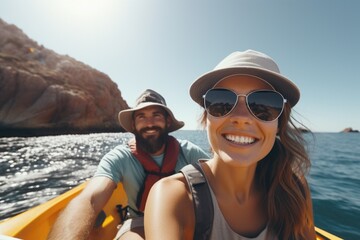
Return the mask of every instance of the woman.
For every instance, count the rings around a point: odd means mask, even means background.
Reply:
[[[207,183],[210,187],[213,205],[214,216],[212,220],[212,227],[209,239],[315,239],[311,198],[309,189],[305,176],[309,169],[310,163],[300,132],[290,119],[291,108],[298,102],[300,95],[298,88],[289,80],[281,74],[275,62],[267,55],[251,50],[243,52],[234,52],[218,64],[215,69],[198,78],[191,86],[190,93],[192,99],[205,109],[202,122],[206,127],[209,142],[213,152],[213,158],[199,163],[204,173]],[[183,174],[179,173],[158,182],[151,190],[145,210],[145,229],[146,239],[193,239],[196,225],[193,197]]]

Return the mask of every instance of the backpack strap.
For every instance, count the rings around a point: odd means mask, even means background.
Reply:
[[[135,157],[142,165],[146,174],[145,180],[138,194],[136,204],[139,210],[139,211],[143,212],[145,208],[145,204],[150,190],[154,183],[160,179],[167,176],[171,175],[175,173],[175,168],[179,154],[179,150],[180,146],[178,141],[172,136],[168,136],[167,143],[164,155],[162,166],[158,166],[151,156],[151,155],[141,149],[136,143],[135,139],[131,139],[128,144],[132,153]]]
[[[194,208],[195,216],[195,224],[194,239],[199,240],[204,240],[209,239],[211,233],[213,221],[214,212],[212,200],[211,193],[202,169],[198,162],[184,167],[180,170],[185,177],[192,195],[193,199]]]

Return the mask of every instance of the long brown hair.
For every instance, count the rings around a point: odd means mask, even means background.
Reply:
[[[310,191],[305,178],[309,171],[311,165],[309,157],[306,150],[306,143],[300,130],[294,124],[290,116],[291,108],[289,104],[285,104],[284,110],[279,119],[278,134],[274,146],[267,156],[259,162],[256,171],[256,178],[258,182],[263,188],[266,194],[268,225],[269,231],[273,232],[280,239],[304,239],[309,227],[313,225]],[[206,126],[207,113],[204,111],[200,120],[202,125]]]

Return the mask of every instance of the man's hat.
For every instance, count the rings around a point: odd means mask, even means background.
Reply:
[[[118,117],[121,126],[127,131],[133,133],[135,129],[133,127],[133,115],[135,111],[151,106],[159,106],[163,108],[168,114],[171,119],[171,123],[168,129],[169,132],[176,131],[184,126],[184,122],[177,120],[174,116],[171,110],[166,106],[166,102],[164,98],[158,93],[150,89],[147,89],[142,93],[136,101],[136,105],[134,108],[130,109],[123,110],[119,112]]]

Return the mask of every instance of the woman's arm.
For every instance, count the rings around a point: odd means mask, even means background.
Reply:
[[[184,239],[193,239],[195,223],[194,211],[191,194],[189,192],[186,181],[182,174],[175,174],[175,175],[162,179],[153,186],[149,194],[147,201],[144,215],[145,217],[145,235],[147,240],[153,240]]]

